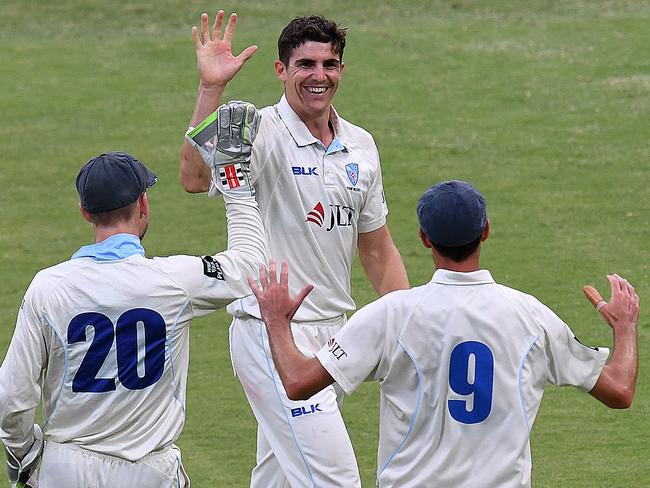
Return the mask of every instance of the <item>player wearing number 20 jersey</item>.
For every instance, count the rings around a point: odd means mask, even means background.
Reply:
[[[248,293],[247,279],[267,257],[260,213],[251,192],[234,196],[224,192],[229,249],[212,256],[177,256],[147,258],[140,241],[148,227],[149,207],[146,189],[157,180],[141,163],[125,153],[109,153],[96,157],[81,169],[77,181],[82,213],[93,225],[96,243],[80,248],[70,260],[40,271],[29,286],[19,311],[15,332],[0,372],[0,434],[16,472],[22,471],[21,461],[41,439],[39,428],[33,424],[35,411],[42,397],[46,442],[39,479],[42,488],[69,488],[134,486],[141,488],[190,486],[182,467],[179,450],[173,444],[181,433],[185,417],[185,401],[189,356],[189,323],[193,318],[209,313]]]

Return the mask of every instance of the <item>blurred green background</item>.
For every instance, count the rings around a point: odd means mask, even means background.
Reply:
[[[639,334],[641,369],[635,404],[629,411],[610,411],[589,396],[571,389],[548,388],[532,437],[535,487],[649,486],[650,377],[645,367],[650,327],[644,308],[650,269],[650,3],[646,1],[542,1],[524,0],[372,2],[255,0],[217,4],[196,1],[164,0],[158,2],[70,0],[56,2],[5,0],[0,6],[0,205],[1,211],[0,256],[0,357],[4,357],[23,293],[37,270],[64,260],[93,236],[79,216],[74,181],[77,171],[89,158],[108,150],[130,151],[155,171],[161,180],[149,194],[154,214],[145,245],[148,255],[205,254],[225,247],[223,203],[184,193],[178,181],[178,153],[193,107],[198,81],[191,31],[203,11],[237,11],[240,17],[233,49],[237,52],[254,43],[260,48],[226,92],[225,99],[242,98],[261,106],[275,102],[283,91],[273,72],[278,32],[294,15],[325,14],[347,27],[346,69],[334,104],[342,116],[372,132],[381,152],[391,231],[405,261],[412,285],[429,280],[433,264],[418,239],[414,204],[425,189],[439,180],[458,178],[473,182],[486,196],[493,232],[483,249],[483,263],[499,281],[537,296],[568,322],[584,343],[611,347],[611,333],[582,296],[581,286],[589,282],[606,291],[606,273],[619,272],[635,285],[643,303]],[[228,316],[222,311],[192,323],[187,424],[179,443],[193,486],[246,487],[255,457],[255,422],[230,365],[227,341]],[[367,384],[346,400],[345,414],[366,487],[375,483],[378,403],[377,384]],[[361,306],[375,297],[357,261],[353,278],[353,296]]]

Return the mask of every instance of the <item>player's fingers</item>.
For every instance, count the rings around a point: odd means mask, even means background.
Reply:
[[[202,45],[201,41],[200,40],[198,28],[194,25],[192,28],[192,35],[195,47],[198,50]]]
[[[275,260],[272,258],[270,259],[269,268],[269,282],[273,283],[273,284],[277,282],[277,275],[276,264]]]
[[[249,58],[250,59],[257,50],[257,45],[251,45],[242,51],[236,58],[241,60],[242,64],[246,62]]]
[[[313,290],[314,286],[310,284],[305,286],[294,298],[294,305],[288,317],[291,320],[309,293]]]
[[[268,287],[268,280],[267,276],[266,267],[264,264],[261,264],[259,268],[260,276],[260,283],[263,291],[264,290]]]
[[[281,263],[281,268],[280,283],[282,287],[288,288],[288,281],[289,269],[288,262],[284,259]]]
[[[231,44],[234,34],[235,29],[237,22],[237,13],[232,13],[226,26],[223,39],[225,43]]]
[[[260,291],[253,277],[249,276],[247,279],[249,286],[255,297],[259,300],[260,296]]]
[[[628,294],[630,295],[630,297],[634,298],[636,294],[635,290],[633,286],[629,281],[625,280],[624,279],[626,289]]]
[[[296,301],[297,299],[299,303],[302,303],[304,300],[314,288],[314,285],[310,284],[308,285],[307,285],[300,291],[296,297]]]
[[[592,286],[587,285],[583,287],[583,292],[592,305],[596,308],[597,311],[600,311],[601,308],[607,304],[599,292]]]
[[[211,40],[208,31],[208,14],[204,12],[201,16],[201,41],[204,45]]]
[[[621,295],[625,294],[625,289],[624,280],[617,274],[608,275],[608,280],[610,281],[610,285],[612,294],[609,301],[614,301],[616,296],[617,301],[619,300]]]
[[[216,15],[212,30],[212,40],[221,40],[221,32],[223,21],[225,14],[224,10],[219,10]]]

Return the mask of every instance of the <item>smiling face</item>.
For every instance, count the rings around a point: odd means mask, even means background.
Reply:
[[[329,109],[333,98],[338,86],[343,66],[339,55],[334,52],[331,43],[324,43],[312,41],[308,41],[293,50],[287,65],[277,59],[275,63],[276,74],[284,84],[285,92],[288,103],[301,119],[306,122],[321,117],[329,117]]]

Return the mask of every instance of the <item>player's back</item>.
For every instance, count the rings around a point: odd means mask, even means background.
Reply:
[[[46,372],[43,391],[45,430],[55,442],[72,442],[92,450],[134,460],[175,440],[181,431],[184,420],[185,385],[188,362],[188,336],[187,325],[193,314],[191,302],[185,291],[169,272],[175,268],[181,269],[186,259],[199,260],[185,256],[151,259],[136,255],[126,259],[102,262],[88,258],[74,259],[38,273],[26,296],[26,306],[38,318],[47,347]]]
[[[548,334],[537,316],[543,306],[532,297],[494,283],[488,272],[462,273],[438,271],[431,283],[401,294],[409,299],[394,300],[395,320],[401,322],[396,355],[382,385],[382,448],[379,455],[380,471],[380,486],[421,487],[514,487],[529,486],[531,461],[528,439],[549,373],[546,348]],[[404,484],[404,473],[412,473],[406,477],[411,481]],[[406,389],[411,397],[403,403]]]

